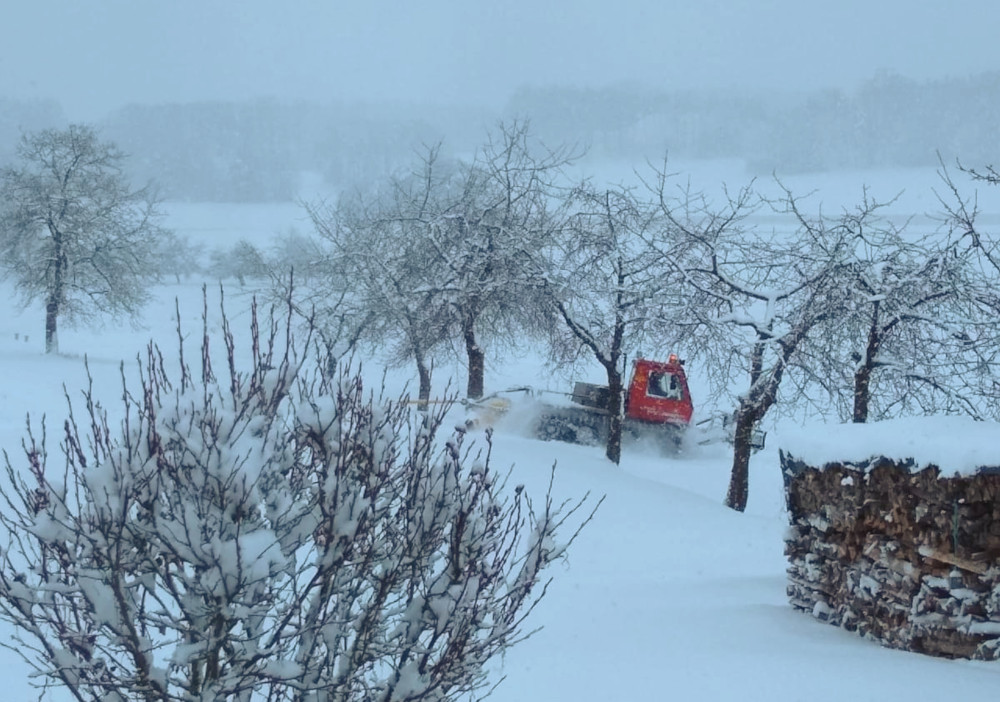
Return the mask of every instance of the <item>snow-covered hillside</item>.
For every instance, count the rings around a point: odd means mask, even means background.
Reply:
[[[738,514],[721,505],[729,474],[725,446],[702,446],[676,458],[627,451],[619,468],[607,462],[599,448],[540,442],[501,425],[495,435],[494,456],[497,466],[513,465],[514,479],[540,495],[556,463],[555,490],[558,496],[606,495],[604,503],[554,576],[549,594],[532,618],[542,630],[497,662],[496,675],[506,677],[492,699],[597,701],[638,699],[887,700],[939,699],[955,694],[983,700],[1000,685],[1000,668],[995,664],[944,661],[882,648],[790,609],[785,600],[783,542],[785,519],[777,452],[782,432],[771,435],[768,448],[753,457],[748,513]],[[63,383],[72,397],[84,384],[83,355],[87,355],[100,394],[111,404],[118,398],[118,360],[129,360],[151,334],[170,348],[174,337],[173,296],[182,296],[182,315],[197,327],[201,291],[195,286],[159,288],[157,301],[147,315],[148,330],[109,327],[102,332],[66,332],[62,339],[65,356],[43,357],[40,335],[23,336],[39,325],[31,311],[0,319],[0,357],[5,379],[0,388],[0,444],[16,458],[27,410],[56,426],[64,411]],[[12,652],[4,652],[0,661],[6,677],[6,699],[27,699],[30,693],[23,665]],[[502,376],[539,373],[524,359],[511,361]],[[406,379],[405,371],[389,377],[398,388]],[[229,305],[235,310],[244,301],[235,295]]]
[[[524,483],[529,491],[541,495],[556,464],[554,491],[559,497],[606,496],[604,504],[570,551],[566,562],[552,571],[553,584],[530,622],[542,629],[495,663],[496,678],[505,677],[491,699],[501,702],[534,700],[578,702],[645,699],[892,702],[931,699],[989,699],[1000,689],[1000,664],[941,660],[883,648],[793,610],[786,602],[783,545],[785,517],[777,449],[784,444],[803,446],[802,429],[785,425],[770,434],[767,448],[752,457],[748,511],[741,515],[722,506],[729,475],[729,458],[724,445],[698,446],[674,458],[627,450],[618,468],[605,460],[602,449],[536,441],[512,426],[499,426],[494,438],[494,464],[513,467],[513,484]],[[172,350],[175,340],[174,297],[178,297],[189,331],[199,333],[201,306],[200,283],[160,286],[140,330],[112,324],[101,330],[64,330],[60,336],[61,357],[44,356],[40,308],[20,312],[8,303],[0,316],[0,445],[17,462],[28,411],[36,419],[46,414],[50,429],[60,426],[65,410],[64,389],[74,399],[85,385],[84,356],[88,359],[98,396],[113,405],[120,395],[119,363],[124,360],[127,375],[134,372],[134,358],[151,336]],[[507,359],[502,368],[488,367],[488,389],[500,389],[516,383],[552,384],[536,355],[526,349],[522,357]],[[5,678],[4,700],[34,699],[23,663],[9,650],[0,652],[0,666]],[[245,324],[247,301],[233,285],[227,305],[235,328]],[[434,389],[442,393],[451,374],[461,380],[460,369],[437,368]],[[391,391],[410,381],[408,367],[390,374]],[[0,643],[17,647],[8,630],[0,630]],[[381,368],[369,361],[367,373],[380,378]],[[220,231],[219,236],[240,238],[239,231]],[[986,448],[981,441],[968,447],[979,452]],[[50,699],[66,699],[55,691]]]

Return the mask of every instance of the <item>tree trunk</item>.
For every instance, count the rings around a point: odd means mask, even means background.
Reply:
[[[63,250],[63,235],[58,229],[50,225],[50,232],[53,248],[52,258],[53,262],[52,276],[47,293],[46,306],[45,339],[46,353],[58,353],[59,349],[57,324],[62,305],[64,292],[63,279],[64,271],[67,263]]]
[[[623,431],[624,397],[624,385],[620,369],[621,352],[625,330],[625,324],[622,313],[623,305],[622,289],[624,288],[625,280],[621,273],[621,261],[619,257],[618,293],[616,303],[616,320],[611,342],[610,354],[603,363],[607,376],[609,392],[609,429],[606,456],[616,465],[620,464],[622,438]]]
[[[868,339],[864,357],[855,373],[854,382],[854,398],[853,423],[866,423],[869,414],[871,377],[875,367],[881,345],[882,337],[880,326],[880,305],[878,300],[873,303],[871,324],[869,328]]]
[[[854,396],[853,419],[853,423],[863,423],[867,422],[869,413],[870,395],[870,384],[873,368],[871,364],[867,363],[859,367],[854,376]]]
[[[770,373],[770,378],[764,378],[763,359],[765,349],[763,341],[759,341],[755,344],[751,354],[751,374],[752,384],[747,396],[740,401],[734,419],[735,423],[733,443],[734,451],[730,482],[725,501],[726,506],[743,513],[748,502],[749,479],[749,465],[752,449],[754,430],[776,400],[778,390],[787,361],[795,347],[804,335],[804,329],[797,335],[786,338],[786,343],[782,344],[782,355]]]
[[[830,316],[821,314],[805,320],[777,340],[778,356],[773,367],[768,371],[764,371],[765,338],[761,331],[751,353],[750,366],[751,386],[746,396],[741,400],[735,416],[734,451],[731,479],[725,502],[728,507],[741,512],[745,511],[748,499],[749,468],[754,430],[777,400],[777,393],[786,368],[794,352],[813,326]]]
[[[469,313],[463,316],[462,328],[468,361],[467,399],[477,399],[482,398],[484,391],[485,354],[477,342],[475,328],[475,320]]]
[[[59,303],[58,299],[55,295],[50,294],[47,300],[46,305],[45,336],[45,349],[46,353],[58,353],[59,349],[58,341],[57,324],[59,309]]]
[[[623,398],[624,392],[622,376],[615,367],[614,371],[609,369],[607,375],[608,380],[609,398],[608,410],[609,414],[609,430],[606,451],[607,458],[617,465],[620,463],[622,446],[623,424]]]
[[[756,413],[751,406],[742,403],[735,416],[734,454],[731,478],[725,502],[726,506],[740,512],[745,511],[748,499],[749,465],[752,449],[752,440],[754,429],[757,423]]]
[[[431,368],[427,365],[422,356],[418,356],[416,360],[419,380],[418,407],[422,411],[426,411],[428,408],[431,390]]]
[[[770,406],[766,395],[756,402],[749,399],[741,400],[734,417],[735,424],[733,441],[734,451],[730,482],[725,501],[726,506],[740,512],[745,511],[748,499],[749,479],[749,464],[752,451],[752,443],[754,428]],[[752,348],[750,362],[751,397],[754,397],[753,390],[759,386],[763,372],[763,360],[765,348],[763,341],[758,340]],[[780,368],[776,368],[775,372],[780,382],[781,373]]]

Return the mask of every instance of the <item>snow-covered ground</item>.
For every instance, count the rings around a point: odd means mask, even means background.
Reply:
[[[536,441],[513,426],[500,426],[494,437],[494,464],[513,467],[513,480],[540,496],[556,464],[554,489],[558,497],[605,496],[604,504],[570,551],[566,562],[550,571],[554,582],[530,622],[543,628],[496,663],[496,676],[506,678],[491,698],[496,702],[645,700],[896,701],[993,698],[1000,687],[1000,664],[941,660],[917,654],[889,650],[793,610],[786,602],[783,545],[786,521],[777,451],[781,445],[816,446],[816,433],[787,426],[770,434],[767,448],[752,457],[749,508],[741,515],[722,506],[730,469],[725,445],[698,446],[674,458],[627,450],[618,468],[608,462],[599,448]],[[142,329],[110,324],[102,330],[64,330],[60,336],[62,356],[44,356],[41,311],[37,307],[21,312],[8,303],[0,315],[0,445],[17,462],[27,411],[37,418],[47,413],[50,427],[60,426],[65,410],[64,389],[75,398],[85,383],[83,356],[88,358],[98,395],[112,406],[120,393],[119,362],[132,372],[135,357],[151,336],[171,350],[175,341],[174,297],[180,297],[182,316],[195,330],[200,324],[200,286],[194,283],[158,288]],[[522,383],[555,385],[529,349],[487,373],[491,390]],[[206,205],[205,227],[214,239],[238,239],[249,221],[275,222],[273,233],[302,224],[266,210],[234,224]],[[11,651],[0,651],[0,667],[5,681],[2,699],[25,700],[32,697],[23,663]],[[227,304],[236,327],[246,322],[246,299],[233,290]],[[448,376],[461,370],[437,369],[434,389],[443,392]],[[389,382],[398,388],[410,378],[408,367],[390,374]],[[906,424],[885,429],[886,437],[916,430]],[[195,206],[174,221],[187,217],[197,229]],[[990,448],[978,441],[964,443],[978,451]],[[9,631],[0,629],[0,642],[10,644]]]

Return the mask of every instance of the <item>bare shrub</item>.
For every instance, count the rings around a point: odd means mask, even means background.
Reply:
[[[88,387],[82,423],[70,408],[56,453],[47,452],[44,419],[39,433],[29,420],[21,461],[4,453],[8,482],[3,488],[0,616],[17,630],[12,645],[45,687],[63,687],[77,700],[449,700],[489,692],[486,662],[526,636],[525,619],[546,590],[543,570],[561,555],[589,517],[578,512],[586,499],[555,506],[550,492],[536,505],[519,486],[509,489],[490,464],[490,444],[469,449],[462,429],[439,441],[447,407],[416,414],[406,402],[372,397],[356,372],[325,376],[325,366],[298,350],[311,348],[272,315],[262,331],[253,306],[249,371],[239,372],[235,340],[224,317],[222,345],[228,368],[218,377],[211,366],[207,314],[200,377],[190,372],[179,344],[180,380],[172,382],[162,353],[151,343],[140,365],[141,385],[133,394],[124,378],[119,419],[112,420]],[[576,523],[561,540],[568,518]]]

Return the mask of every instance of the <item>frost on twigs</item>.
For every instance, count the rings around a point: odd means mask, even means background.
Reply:
[[[138,392],[123,381],[122,401],[113,422],[89,387],[82,418],[70,410],[61,431],[60,451],[46,451],[45,425],[28,427],[22,460],[4,453],[7,475],[0,518],[0,616],[16,627],[13,645],[43,686],[62,686],[79,700],[446,700],[477,696],[491,689],[485,663],[526,636],[525,619],[545,591],[544,569],[566,549],[588,517],[578,512],[584,501],[556,506],[549,495],[534,505],[520,487],[509,489],[490,465],[490,445],[469,449],[462,433],[438,438],[447,407],[414,416],[407,402],[372,398],[355,372],[325,376],[326,364],[300,352],[310,340],[295,341],[287,324],[259,325],[253,309],[249,371],[240,372],[233,334],[224,319],[221,345],[213,348],[228,359],[225,373],[213,371],[206,322],[199,375],[184,366],[183,341],[178,354],[182,369],[172,381],[162,354],[151,344],[141,364]]]

